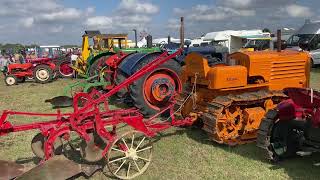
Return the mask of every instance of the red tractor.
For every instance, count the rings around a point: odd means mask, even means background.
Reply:
[[[311,89],[293,88],[289,88],[284,91],[289,97],[289,99],[282,102],[273,110],[270,110],[260,125],[257,142],[257,146],[265,150],[267,157],[272,161],[277,161],[297,155],[302,156],[311,155],[312,153],[320,151],[320,92]]]
[[[39,83],[47,83],[51,81],[55,76],[56,73],[55,70],[56,67],[54,63],[50,62],[44,62],[42,63],[35,63],[13,64],[9,64],[3,72],[5,76],[5,84],[9,86],[24,82],[27,78],[34,78],[35,81]]]

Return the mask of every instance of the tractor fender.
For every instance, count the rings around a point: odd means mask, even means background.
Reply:
[[[296,105],[292,99],[288,99],[288,100],[283,101],[277,105],[278,114],[280,122],[281,121],[289,121],[295,119],[297,117],[299,117],[299,113],[302,113],[298,111],[300,107],[297,105]]]
[[[102,57],[116,54],[116,53],[108,51],[109,52],[104,52],[100,53],[95,56],[90,56],[87,61],[87,64],[89,68],[96,60],[97,60]]]
[[[119,67],[120,70],[128,76],[131,76],[136,70],[138,64],[140,64],[140,62],[146,59],[148,58],[146,57],[157,55],[159,56],[163,53],[159,52],[155,52],[151,53],[135,53],[131,54],[124,59],[120,64]]]
[[[35,67],[39,65],[46,65],[50,67],[50,69],[55,70],[56,68],[56,67],[55,63],[51,62],[44,62],[42,63],[37,64],[33,67]]]

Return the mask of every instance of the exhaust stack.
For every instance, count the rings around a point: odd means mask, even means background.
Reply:
[[[282,47],[281,36],[281,31],[279,28],[277,31],[277,52],[281,52]]]
[[[180,38],[181,48],[184,48],[184,17],[181,17],[181,21],[180,32]]]

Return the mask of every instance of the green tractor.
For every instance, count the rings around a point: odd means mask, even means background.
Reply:
[[[116,54],[120,52],[128,54],[135,52],[151,53],[152,52],[159,52],[162,50],[158,47],[140,48],[128,48],[128,34],[101,34],[100,31],[85,31],[85,34],[83,35],[81,56],[75,62],[72,67],[77,73],[80,77],[88,78],[93,76],[97,74],[99,66],[103,66],[103,62],[104,62],[111,56]]]

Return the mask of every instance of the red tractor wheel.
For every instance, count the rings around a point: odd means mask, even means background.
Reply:
[[[72,77],[74,72],[74,71],[70,66],[70,64],[71,66],[70,61],[61,61],[63,62],[59,62],[58,65],[58,70],[60,77]]]
[[[41,83],[45,83],[49,82],[53,79],[53,75],[54,75],[52,70],[49,66],[45,65],[38,65],[38,67],[37,65],[33,71],[33,75],[36,82]]]
[[[173,60],[170,60],[160,66],[153,71],[144,75],[143,77],[134,82],[130,87],[130,95],[133,100],[136,107],[139,108],[144,115],[151,115],[156,113],[160,111],[160,109],[167,107],[174,96],[175,93],[181,91],[182,87],[179,77],[181,70],[179,63]],[[151,57],[141,62],[136,70],[137,71],[154,59]]]
[[[9,86],[16,85],[18,81],[17,77],[13,75],[7,75],[5,78],[5,82],[7,86]]]

